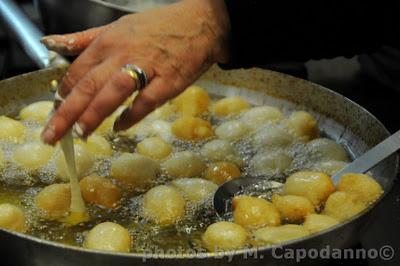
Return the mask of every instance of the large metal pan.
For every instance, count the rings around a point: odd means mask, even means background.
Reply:
[[[290,108],[305,109],[313,113],[318,119],[320,127],[324,134],[344,144],[353,156],[357,157],[389,135],[384,126],[371,114],[365,109],[341,95],[315,84],[289,76],[266,70],[255,69],[224,71],[214,67],[199,79],[198,83],[208,89],[211,94],[222,95],[240,95],[255,105],[273,104],[286,109]],[[368,219],[372,219],[370,211],[379,201],[372,206],[346,223],[337,226],[319,234],[287,243],[281,248],[268,247],[249,250],[243,250],[227,253],[221,258],[221,254],[159,254],[155,256],[148,254],[121,254],[88,250],[81,248],[68,246],[0,229],[0,255],[4,265],[38,265],[42,266],[51,265],[139,265],[145,262],[151,265],[185,265],[194,262],[204,265],[285,265],[297,263],[293,260],[283,260],[278,258],[282,253],[284,249],[320,249],[328,246],[332,249],[350,247],[359,241],[359,237],[367,229]],[[50,81],[54,79],[60,79],[65,71],[65,67],[54,67],[8,79],[0,82],[0,114],[12,115],[25,105],[40,99],[52,99]],[[372,170],[372,174],[382,186],[386,194],[391,188],[397,173],[398,161],[398,155],[393,155]],[[316,260],[302,260],[304,264],[320,263]]]
[[[285,75],[270,71],[257,69],[224,71],[220,70],[215,67],[205,74],[198,82],[207,88],[213,94],[225,95],[238,94],[255,104],[271,103],[286,107],[295,105],[299,108],[306,108],[317,116],[323,132],[330,137],[345,144],[351,153],[356,157],[389,135],[388,131],[374,116],[357,104],[338,94],[315,84]],[[143,263],[144,258],[143,254],[119,254],[96,251],[92,251],[37,239],[26,235],[0,230],[0,243],[7,243],[0,249],[2,258],[8,258],[21,265],[135,265]],[[25,105],[39,99],[50,99],[51,95],[49,82],[53,79],[60,79],[65,69],[59,68],[52,68],[18,76],[0,82],[0,114],[12,114]],[[244,251],[229,253],[229,257],[221,258],[215,254],[181,255],[162,255],[158,258],[148,258],[147,262],[157,265],[185,265],[194,261],[206,265],[228,264],[233,265],[245,264],[252,265],[283,265],[295,262],[288,260],[283,261],[272,258],[278,252],[270,247],[266,247],[249,253]],[[283,248],[322,248],[328,246],[332,248],[342,248],[349,247],[357,243],[360,235],[364,232],[368,219],[373,219],[369,214],[371,207],[350,221],[317,235],[289,243]],[[391,189],[397,170],[398,157],[396,155],[389,158],[371,171],[373,175],[387,192]],[[229,259],[233,260],[230,264]]]

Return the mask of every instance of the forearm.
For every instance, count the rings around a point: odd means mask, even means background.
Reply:
[[[316,59],[333,57],[338,55],[349,56],[373,50],[384,45],[399,46],[398,36],[400,25],[398,13],[398,4],[394,1],[383,4],[351,1],[342,2],[334,1],[277,1],[273,2],[262,0],[225,0],[231,23],[231,35],[230,42],[231,54],[230,67],[243,67],[272,62],[287,61],[305,61],[309,59]]]

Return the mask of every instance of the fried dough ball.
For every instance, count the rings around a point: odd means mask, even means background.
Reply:
[[[156,120],[152,122],[150,132],[151,130],[151,134],[157,136],[163,140],[164,141],[170,143],[174,140],[174,137],[172,133],[171,127],[171,123],[161,120]]]
[[[282,195],[274,194],[272,197],[272,201],[273,205],[277,208],[280,214],[282,219],[290,223],[295,223],[302,222],[307,215],[315,212],[313,204],[306,198],[301,196],[289,195]]]
[[[139,154],[123,153],[117,158],[112,161],[111,170],[111,175],[118,180],[123,183],[129,186],[143,189],[147,187],[151,181],[155,179],[160,170],[159,164],[155,161],[145,156]]]
[[[74,144],[75,156],[75,160],[78,177],[78,179],[88,174],[89,171],[92,167],[95,162],[95,158],[93,154],[84,147],[78,144]],[[56,173],[59,178],[64,181],[69,181],[69,174],[67,165],[64,156],[63,152],[60,150],[56,155],[55,161],[56,169]]]
[[[114,123],[117,118],[123,111],[126,107],[122,106],[120,106],[117,110],[105,119],[103,121],[100,125],[96,128],[95,133],[101,135],[106,135],[112,132]]]
[[[171,183],[174,187],[178,188],[189,200],[195,202],[199,202],[203,201],[211,196],[217,190],[218,186],[212,182],[199,178],[180,178],[175,180]]]
[[[280,225],[281,221],[281,217],[277,208],[271,203],[264,199],[248,196],[237,196],[232,199],[233,218],[235,223],[240,225],[248,229],[252,229],[259,228],[265,226],[276,226]]]
[[[276,148],[284,148],[288,146],[293,142],[294,138],[288,131],[282,128],[275,125],[270,125],[259,129],[253,137],[253,145],[256,147],[269,148],[267,149]]]
[[[158,137],[150,137],[152,138],[147,138],[137,144],[137,151],[138,153],[149,157],[156,160],[164,159],[164,158],[168,157],[172,150],[172,149],[171,145],[167,143]]]
[[[89,249],[110,251],[115,252],[122,252],[126,253],[130,251],[132,240],[128,230],[122,226],[118,224],[111,222],[104,222],[97,225],[91,229],[87,235],[84,243],[84,247]]]
[[[276,173],[280,174],[284,172],[290,166],[292,162],[292,158],[284,151],[278,150],[279,151],[268,152],[268,151],[257,154],[250,160],[250,168],[257,174]]]
[[[343,175],[340,179],[337,185],[337,190],[340,191],[352,192],[357,194],[360,200],[367,204],[369,204],[377,200],[383,193],[383,191],[379,183],[371,177],[367,175],[363,174],[348,173]]]
[[[312,140],[308,143],[307,144],[307,149],[311,152],[317,156],[320,161],[324,161],[331,160],[347,162],[349,159],[347,154],[345,150],[341,145],[330,139],[324,138],[320,138]]]
[[[170,102],[166,102],[166,103],[156,109],[148,115],[147,115],[145,119],[151,120],[162,119],[167,119],[173,115],[176,111],[176,106],[174,105]]]
[[[173,100],[173,104],[175,104],[178,113],[184,116],[199,116],[208,111],[208,107],[210,100],[208,93],[202,88],[197,86],[189,86],[186,90]]]
[[[238,96],[234,96],[232,97],[228,97],[217,101],[213,106],[212,110],[215,116],[219,117],[223,117],[227,116],[236,115],[250,108],[250,106],[245,100]]]
[[[182,218],[185,214],[186,203],[184,198],[178,189],[171,186],[161,185],[153,188],[146,192],[143,198],[143,214],[145,218],[159,225],[167,226],[173,224]]]
[[[218,162],[209,165],[206,170],[205,173],[204,177],[209,180],[219,185],[229,180],[240,177],[241,173],[238,167],[234,164],[230,162]]]
[[[5,141],[7,141],[15,143],[21,143],[25,140],[26,132],[26,127],[19,121],[9,118],[5,116],[0,116],[0,140]]]
[[[30,134],[30,139],[34,141],[41,141],[41,134],[43,131],[43,127],[39,127],[34,129],[30,132],[29,136]]]
[[[337,191],[329,196],[325,204],[325,207],[323,213],[324,214],[335,218],[342,222],[356,215],[362,211],[367,208],[367,204],[359,198],[357,194],[350,192],[341,191]]]
[[[54,184],[47,186],[40,191],[36,196],[35,200],[36,206],[39,211],[39,214],[42,218],[50,220],[61,218],[67,215],[70,209],[71,196],[70,185],[68,184]]]
[[[274,227],[267,227],[259,229],[253,232],[253,234],[257,241],[263,244],[277,244],[304,237],[310,234],[310,233],[307,229],[300,225],[288,224],[282,226]]]
[[[110,157],[112,154],[112,149],[110,144],[105,138],[101,136],[96,134],[93,134],[87,138],[86,142],[79,139],[75,141],[87,150],[91,152],[92,152],[95,157],[103,158]]]
[[[317,233],[324,230],[336,225],[340,223],[339,222],[338,220],[332,217],[326,215],[320,214],[310,214],[308,215],[307,215],[304,223],[303,226],[312,233]]]
[[[14,152],[12,156],[13,161],[24,168],[31,171],[36,170],[44,166],[49,162],[52,157],[54,153],[54,149],[52,146],[46,145],[40,142],[30,142],[32,143],[27,143],[17,147]]]
[[[80,187],[83,199],[87,202],[105,207],[106,208],[113,209],[117,207],[120,200],[122,196],[120,189],[109,180],[103,177],[96,175],[91,175],[83,178],[80,182]]]
[[[347,166],[347,163],[342,161],[321,161],[323,162],[319,162],[315,163],[312,167],[312,170],[317,171],[323,172],[330,176],[333,176],[334,174],[342,169]]]
[[[300,171],[289,176],[285,182],[283,190],[285,195],[294,195],[306,197],[308,199],[309,199],[314,206],[318,207],[336,190],[331,179],[328,175],[320,172],[304,171]]]
[[[259,107],[254,107],[250,109],[243,113],[241,120],[250,128],[255,129],[261,126],[266,123],[271,122],[275,122],[280,120],[284,118],[283,114],[282,113],[278,108],[270,106],[257,106]]]
[[[197,177],[201,176],[206,167],[206,165],[201,156],[190,151],[181,151],[183,152],[178,152],[174,154],[168,159],[164,162],[162,166],[166,171],[169,176],[181,178],[184,177]]]
[[[47,120],[49,114],[53,108],[53,102],[51,101],[39,101],[34,103],[33,103],[25,107],[20,111],[19,116],[22,120],[34,120],[43,123]]]
[[[204,246],[207,250],[211,252],[222,251],[226,251],[231,250],[240,249],[244,247],[246,243],[248,238],[248,234],[246,230],[241,226],[237,224],[230,222],[225,221],[221,221],[212,224],[208,226],[205,232],[202,237],[202,242]]]
[[[243,160],[235,149],[228,141],[215,139],[209,142],[204,145],[201,149],[201,154],[210,161],[212,162],[227,161],[235,163],[239,167],[243,165]]]
[[[0,170],[4,168],[5,166],[5,162],[4,153],[2,149],[0,147]]]
[[[304,141],[308,141],[313,139],[319,137],[319,131],[318,127],[317,122],[313,116],[307,112],[303,111],[299,111],[297,112],[293,112],[289,117],[287,121],[287,125],[289,129],[295,136],[300,138],[304,140]]]
[[[22,209],[12,204],[6,203],[2,203],[4,204],[0,204],[0,228],[2,228],[13,231],[20,232],[25,232],[26,230],[26,220],[25,215]]]
[[[249,128],[246,124],[239,120],[231,120],[233,121],[228,121],[223,123],[216,128],[215,131],[216,136],[221,139],[229,141],[234,141],[239,139],[243,137],[249,132]]]
[[[172,132],[177,138],[187,140],[196,140],[208,138],[214,135],[211,124],[207,121],[200,118],[194,117],[185,116],[177,119],[172,124],[171,128]]]

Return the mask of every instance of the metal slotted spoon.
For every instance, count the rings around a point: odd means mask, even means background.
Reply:
[[[395,133],[371,149],[339,171],[332,176],[333,183],[336,185],[343,174],[350,173],[365,173],[385,159],[400,149],[400,130]],[[266,186],[265,183],[270,184],[266,187],[272,190],[283,186],[283,184],[275,181],[268,181],[261,177],[248,177],[246,178],[237,178],[224,183],[218,188],[214,195],[213,202],[214,208],[220,216],[224,216],[227,213],[232,211],[232,205],[231,201],[234,196],[236,196],[242,192],[247,188],[263,183],[264,188]]]

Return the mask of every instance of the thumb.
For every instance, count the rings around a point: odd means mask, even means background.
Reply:
[[[49,35],[44,37],[40,40],[48,49],[56,52],[63,55],[75,55],[79,54],[88,47],[93,40],[100,34],[107,29],[108,25],[104,26],[92,28],[84,31],[69,34],[59,35]]]

